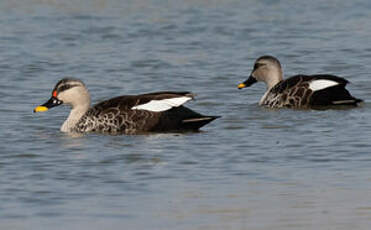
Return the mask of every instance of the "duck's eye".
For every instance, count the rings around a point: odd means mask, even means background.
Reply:
[[[65,84],[60,86],[59,85],[58,90],[59,92],[63,92],[64,91],[72,88],[75,87],[80,86],[76,84]]]
[[[72,88],[72,86],[67,84],[65,85],[61,85],[63,86],[59,87],[59,91],[61,92],[66,90]]]
[[[266,64],[259,63],[255,63],[254,68],[254,70],[258,69],[260,67],[265,65]]]

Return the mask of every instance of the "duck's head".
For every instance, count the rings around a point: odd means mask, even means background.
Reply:
[[[271,56],[265,55],[267,56],[262,56],[258,58],[255,62],[254,67],[248,79],[242,83],[239,84],[238,87],[240,89],[251,86],[253,84],[259,81],[262,81],[266,83],[268,89],[272,88],[275,85],[279,82],[283,80],[283,75],[281,65],[277,58]]]
[[[45,103],[35,108],[33,112],[42,112],[46,111],[51,108],[63,104],[69,105],[73,108],[81,106],[90,106],[90,96],[88,91],[84,84],[81,80],[70,78],[64,78],[57,83],[52,92],[51,98]]]

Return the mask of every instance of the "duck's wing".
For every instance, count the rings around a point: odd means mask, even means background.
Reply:
[[[133,97],[134,103],[131,109],[134,110],[145,110],[153,112],[161,112],[169,110],[175,107],[179,107],[188,101],[194,99],[195,95],[189,92],[158,92],[154,93],[144,94]]]
[[[313,91],[317,91],[337,85],[345,86],[348,82],[346,79],[332,75],[318,74],[320,75],[296,75],[285,80],[281,82],[272,88],[271,92],[279,94],[286,93],[291,93],[295,91],[300,88],[304,87],[305,89]]]
[[[331,75],[311,75],[314,79],[310,81],[309,86],[313,93],[310,98],[310,102],[309,102],[311,106],[337,106],[342,105],[349,106],[349,105],[353,106],[357,106],[363,100],[353,97],[346,88],[345,88],[348,82],[346,79],[339,77]]]
[[[122,111],[127,110],[145,110],[155,112],[160,112],[168,110],[174,107],[177,107],[182,105],[188,101],[194,99],[195,95],[189,92],[171,92],[166,91],[162,92],[158,92],[138,95],[126,95],[113,98],[99,103],[92,107],[96,110],[105,111],[105,110],[115,108]]]
[[[111,120],[115,120],[120,119],[124,116],[124,120],[130,120],[145,119],[146,116],[151,117],[157,117],[159,112],[163,112],[171,109],[175,107],[179,107],[188,101],[194,99],[194,94],[187,92],[171,92],[165,91],[163,92],[159,92],[137,95],[125,95],[109,99],[101,102],[92,107],[88,112],[87,115],[91,117],[95,117],[98,119]]]
[[[360,102],[360,100],[353,97],[345,88],[345,87],[348,82],[346,79],[332,75],[322,74],[316,75],[297,75],[281,82],[271,89],[271,94],[278,98],[282,105],[282,106],[293,107],[299,107],[320,106],[346,104],[354,104]]]

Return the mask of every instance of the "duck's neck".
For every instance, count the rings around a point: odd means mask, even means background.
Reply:
[[[271,81],[267,83],[267,91],[269,91],[271,89],[281,81],[282,80],[274,80],[276,81]]]
[[[276,85],[283,80],[282,72],[276,74],[278,75],[273,78],[271,78],[271,80],[267,82],[266,81],[267,89],[268,90],[272,89],[275,85]]]
[[[73,106],[71,111],[66,121],[62,125],[60,130],[63,132],[72,132],[76,125],[84,114],[87,112],[90,106],[90,103],[86,103],[86,104],[75,106]]]
[[[267,88],[268,91],[276,85],[283,80],[283,73],[281,68],[277,68],[273,70],[269,73],[269,77],[264,80],[266,84]]]
[[[266,81],[267,90],[261,99],[259,103],[259,105],[263,105],[272,88],[278,84],[283,81],[283,74],[281,70],[278,70],[275,76],[271,77],[269,81]]]

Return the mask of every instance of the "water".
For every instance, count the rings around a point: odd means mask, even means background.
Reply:
[[[236,229],[369,229],[371,222],[371,107],[368,102],[371,97],[369,79],[371,56],[370,40],[371,32],[371,4],[368,0],[350,1],[220,1],[163,1],[159,0],[141,1],[55,1],[51,0],[17,1],[5,0],[0,3],[0,137],[0,229]],[[73,137],[60,132],[59,128],[68,113],[68,107],[58,107],[46,113],[32,114],[33,107],[47,100],[56,82],[64,76],[73,76],[81,79],[87,84],[94,102],[123,94],[133,94],[163,90],[190,90],[198,95],[196,101],[188,103],[188,107],[205,114],[224,116],[205,127],[200,133],[129,136],[112,136],[91,134],[80,137]],[[287,76],[299,73],[330,73],[345,77],[353,83],[348,86],[353,95],[367,101],[362,107],[350,110],[304,111],[263,109],[257,105],[265,86],[261,83],[239,92],[236,85],[246,79],[256,58],[268,53],[279,58]]]

